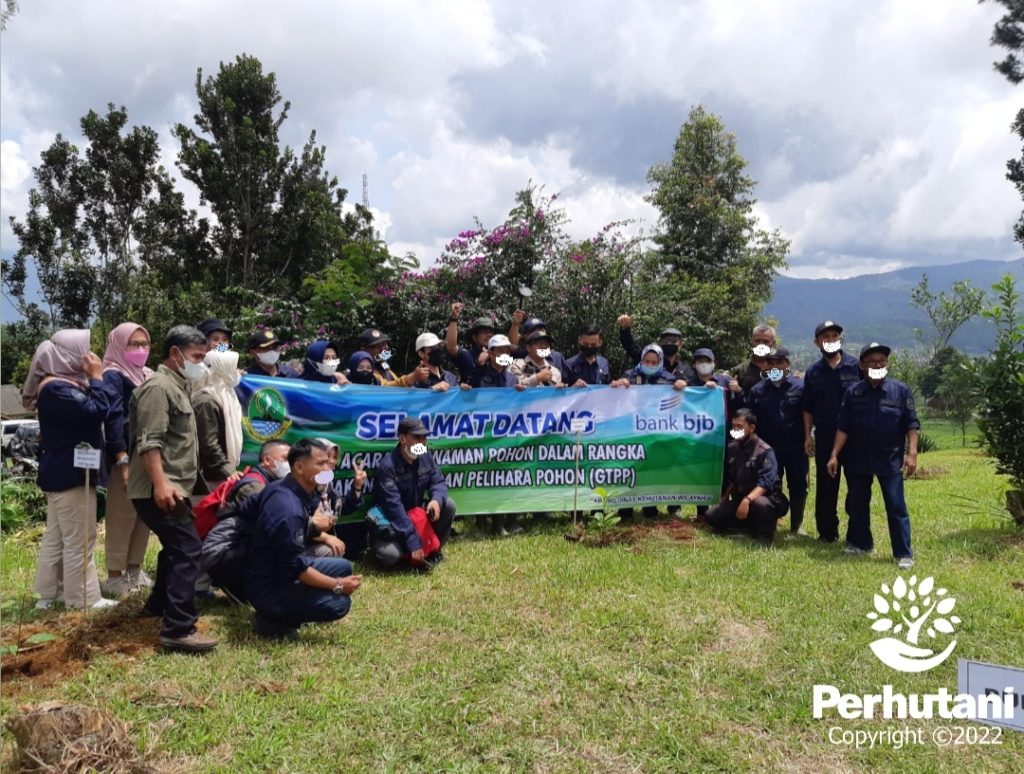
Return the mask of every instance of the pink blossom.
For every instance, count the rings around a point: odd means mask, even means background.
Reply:
[[[585,258],[583,254],[579,253],[576,253],[570,256],[570,260],[571,260],[577,263],[582,263]]]

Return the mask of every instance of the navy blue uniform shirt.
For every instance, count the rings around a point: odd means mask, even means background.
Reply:
[[[581,379],[589,385],[608,385],[611,380],[610,367],[607,359],[598,354],[593,363],[588,362],[581,352],[565,360],[565,370],[561,369],[563,383],[571,386]]]
[[[677,378],[675,375],[664,369],[652,376],[647,376],[637,367],[626,370],[623,374],[621,378],[628,380],[630,384],[645,385],[673,385]]]
[[[768,380],[763,380],[752,387],[746,398],[746,407],[753,411],[757,418],[757,434],[762,438],[774,449],[789,451],[802,448],[804,439],[803,416],[803,403],[804,381],[798,377],[790,376],[784,378],[777,387]]]
[[[429,451],[408,464],[397,446],[391,453],[382,458],[375,471],[374,490],[378,507],[399,534],[409,552],[422,548],[422,542],[406,512],[412,508],[423,507],[431,500],[437,501],[443,509],[448,495],[447,484]]]
[[[906,432],[920,428],[912,392],[907,385],[897,380],[886,378],[879,386],[873,387],[868,380],[862,380],[851,386],[844,395],[836,428],[849,435],[844,450],[844,467],[851,473],[887,476],[900,473],[903,464]]]
[[[128,408],[130,404],[131,397],[136,385],[122,373],[114,369],[103,372],[103,382],[109,387],[108,392],[112,398],[116,395],[118,400],[111,400],[110,410],[104,425],[106,460],[108,469],[113,466],[116,454],[121,453],[128,453],[130,446],[130,438],[128,418]]]
[[[451,388],[455,388],[459,387],[459,382],[457,377],[451,372],[443,369],[439,369],[439,375],[435,375],[432,371],[425,382],[416,382],[411,385],[415,388],[429,389],[441,382],[447,382]]]
[[[293,368],[278,360],[276,377],[283,378],[300,378],[300,376]],[[257,376],[270,377],[271,375],[260,366],[260,364],[252,362],[246,372],[247,374]]]
[[[479,388],[502,388],[515,387],[518,383],[517,378],[508,367],[501,371],[495,369],[489,364],[479,369],[475,374],[471,382],[471,386]]]
[[[830,439],[834,438],[838,416],[843,396],[847,389],[862,378],[858,358],[841,351],[840,363],[836,368],[832,368],[824,357],[810,366],[804,374],[803,410],[812,415],[816,439]]]
[[[104,449],[103,425],[110,413],[112,404],[116,407],[120,399],[116,391],[100,379],[89,379],[89,389],[85,390],[65,380],[53,379],[45,384],[39,393],[37,404],[40,428],[41,451],[39,461],[37,483],[44,492],[56,493],[83,486],[85,479],[85,470],[73,467],[75,445],[84,442],[97,449]],[[99,471],[91,472],[91,480],[94,485],[105,481],[105,471],[102,465]]]

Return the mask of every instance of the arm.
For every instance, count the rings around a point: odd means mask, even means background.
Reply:
[[[620,327],[619,332],[620,342],[623,348],[634,363],[639,361],[641,354],[641,348],[637,345],[629,324],[624,327]]]
[[[811,413],[805,409],[802,414],[803,418],[804,434],[804,447],[806,455],[811,457],[814,453],[814,444],[811,433],[813,424],[813,418]],[[805,390],[805,399],[807,394]]]
[[[847,443],[848,435],[844,430],[837,430],[833,448],[829,459],[827,463],[827,472],[834,478],[838,473],[838,457]],[[915,434],[915,457],[916,455],[916,432]]]
[[[305,585],[315,588],[327,590],[332,590],[340,585],[343,594],[348,595],[360,587],[362,575],[352,575],[342,578],[336,578],[320,572],[310,565],[298,575],[298,580]]]
[[[521,310],[517,309],[513,314],[508,333],[508,337],[513,347],[518,347],[520,342],[520,326],[525,318],[525,313]]]
[[[122,376],[117,372],[112,370],[103,374],[103,381],[108,389],[108,394],[111,398],[109,412],[104,425],[104,433],[107,457],[109,462],[113,463],[122,458],[127,459],[128,455],[127,428],[127,418],[126,407],[123,398]]]
[[[50,417],[71,424],[80,424],[83,420],[106,421],[109,415],[111,403],[117,401],[114,391],[100,379],[89,379],[89,392],[84,392],[79,388],[62,380],[53,380],[46,383],[43,388],[53,397],[53,401],[47,401],[47,412]]]
[[[168,480],[164,474],[161,455],[162,449],[158,448],[152,448],[140,454],[144,470],[153,485],[153,497],[157,506],[166,511],[171,511],[180,502],[184,500],[182,493],[172,484]]]
[[[221,444],[221,428],[223,421],[223,412],[212,400],[198,400],[193,405],[193,411],[195,416],[200,464],[204,476],[208,475],[212,479],[227,479],[234,473],[234,469],[227,457],[226,451]]]
[[[402,537],[405,545],[410,552],[422,549],[422,544],[418,534],[406,511],[393,470],[378,467],[375,489],[378,504],[383,514]]]

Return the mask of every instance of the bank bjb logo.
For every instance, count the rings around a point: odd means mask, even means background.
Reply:
[[[915,673],[927,671],[943,663],[951,654],[958,642],[953,638],[941,652],[926,646],[940,644],[944,636],[953,635],[961,619],[951,614],[957,601],[943,588],[934,589],[934,578],[928,577],[917,583],[917,576],[912,576],[907,583],[902,577],[897,577],[891,588],[886,583],[881,585],[881,594],[874,594],[874,610],[866,615],[873,621],[871,627],[873,631],[890,635],[874,641],[870,646],[877,658],[889,667],[902,672]]]
[[[256,440],[261,443],[283,437],[292,425],[292,421],[288,417],[284,397],[274,388],[266,387],[258,390],[251,397],[248,406],[247,415],[243,420],[243,425],[246,431]]]

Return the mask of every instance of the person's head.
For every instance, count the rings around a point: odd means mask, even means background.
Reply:
[[[336,468],[340,457],[340,449],[339,445],[327,438],[323,437],[319,437],[315,439],[324,445],[327,449],[331,469]]]
[[[121,372],[137,385],[143,381],[147,373],[145,369],[151,349],[151,341],[148,331],[134,322],[126,322],[118,325],[109,333],[103,359],[104,369],[113,369]]]
[[[531,359],[538,361],[543,360],[550,356],[553,342],[552,338],[544,331],[537,330],[526,336],[527,351]]]
[[[672,358],[676,356],[682,343],[682,334],[678,329],[669,327],[662,330],[658,339],[658,343],[661,348],[663,353],[666,358]]]
[[[488,340],[487,345],[491,365],[496,369],[503,370],[512,365],[513,360],[511,352],[513,348],[509,339],[504,334],[495,334]]]
[[[203,361],[209,370],[209,380],[211,384],[221,383],[233,389],[239,382],[238,364],[239,353],[232,351],[209,350],[205,355]]]
[[[196,327],[206,336],[209,349],[214,350],[225,351],[231,348],[232,331],[220,320],[216,318],[207,318],[199,323]]]
[[[272,440],[264,443],[261,447],[259,454],[259,466],[269,475],[275,479],[283,479],[290,471],[288,460],[288,455],[291,447],[288,443],[281,440]]]
[[[323,471],[331,471],[328,447],[323,443],[316,439],[303,438],[295,443],[288,452],[287,460],[289,464],[291,476],[308,492],[313,492],[316,487],[316,476]]]
[[[493,320],[488,317],[480,317],[475,320],[473,325],[469,330],[470,338],[474,345],[481,349],[486,348],[490,338],[495,335],[496,331]]]
[[[331,342],[324,340],[314,341],[308,348],[306,361],[303,365],[303,373],[309,371],[325,377],[333,377],[341,363],[337,348]]]
[[[58,377],[78,383],[84,388],[89,384],[84,371],[83,358],[90,350],[90,331],[86,329],[66,329],[57,332],[49,339],[40,343],[33,356],[28,375],[22,391],[22,402],[24,407],[32,411],[36,410],[41,383],[48,377]]]
[[[640,371],[648,376],[653,376],[659,373],[663,369],[664,363],[664,355],[660,346],[656,344],[647,344],[642,351],[639,366]]]
[[[530,317],[523,321],[521,331],[524,336],[528,336],[535,331],[546,331],[546,326],[544,321],[538,317]]]
[[[698,375],[704,378],[708,378],[713,374],[715,366],[715,357],[713,351],[708,348],[699,348],[693,352],[693,366]]]
[[[353,384],[372,385],[376,383],[373,365],[373,356],[368,352],[360,350],[355,353],[350,357],[349,366],[349,379]]]
[[[762,377],[773,383],[780,384],[785,377],[789,375],[790,371],[790,352],[784,347],[778,347],[771,352],[765,359],[766,368],[762,373]]]
[[[208,349],[206,338],[198,329],[188,325],[179,325],[171,328],[165,337],[163,349],[163,361],[167,367],[179,373],[190,381],[197,381],[207,375],[207,369],[203,361]]]
[[[420,334],[415,341],[415,348],[421,364],[436,367],[440,367],[443,361],[445,353],[443,345],[440,338],[434,333],[426,332]]]
[[[427,446],[428,429],[420,418],[412,416],[407,416],[400,421],[398,427],[398,443],[403,455],[410,460],[420,456],[426,452]]]
[[[752,352],[755,362],[762,362],[771,349],[776,346],[776,332],[772,326],[764,325],[758,325],[753,330],[751,342]]]
[[[829,356],[838,353],[842,346],[842,336],[843,330],[842,326],[835,322],[830,320],[825,320],[817,326],[816,325],[814,343],[824,355]]]
[[[888,360],[891,350],[888,346],[877,342],[873,342],[862,348],[860,355],[860,369],[866,373],[869,380],[876,383],[883,381],[887,377],[888,367]]]
[[[578,347],[581,354],[588,358],[596,356],[602,347],[603,342],[600,328],[595,324],[589,324],[582,327],[579,332],[577,340]]]
[[[283,344],[271,329],[263,329],[252,334],[249,339],[248,352],[251,357],[267,368],[275,367],[280,358],[280,350]]]
[[[746,442],[756,433],[757,421],[756,415],[749,409],[744,408],[736,411],[732,416],[730,435],[735,441]]]
[[[390,337],[385,333],[377,329],[366,329],[359,336],[358,342],[360,350],[369,353],[374,360],[384,362],[390,359],[391,355],[390,350]]]

